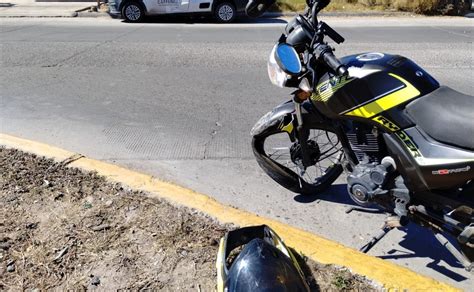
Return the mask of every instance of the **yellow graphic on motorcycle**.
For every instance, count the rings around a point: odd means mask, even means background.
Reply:
[[[389,130],[393,132],[400,130],[400,127],[399,127],[388,119],[382,116],[377,116],[373,118],[373,122],[374,121],[380,124]]]
[[[288,132],[286,133],[291,134],[294,128],[293,123],[293,119],[291,119],[288,124],[285,125],[282,121],[282,124],[280,126],[280,130],[283,132]]]
[[[407,134],[403,131],[400,131],[395,134],[401,139],[401,140],[405,145],[410,152],[411,154],[414,158],[418,158],[423,157],[421,153],[419,151],[416,145]]]
[[[417,88],[401,77],[395,74],[389,73],[390,76],[397,79],[403,83],[404,87],[394,92],[389,93],[367,104],[362,105],[359,107],[345,114],[345,115],[349,116],[353,116],[365,118],[371,118],[374,116],[410,100],[420,95],[420,93]]]
[[[348,83],[354,80],[355,79],[345,75],[346,76],[335,76],[326,81],[323,82],[317,85],[317,86],[314,93],[312,94],[311,99],[315,101],[326,102],[327,102],[332,95],[338,90]]]

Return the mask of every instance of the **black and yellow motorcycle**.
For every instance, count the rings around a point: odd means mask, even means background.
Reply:
[[[295,87],[291,100],[278,106],[261,118],[251,130],[253,151],[259,164],[270,177],[288,190],[303,194],[316,194],[325,190],[345,171],[347,175],[347,190],[352,199],[364,209],[373,204],[392,214],[390,222],[380,235],[361,250],[368,251],[391,227],[405,225],[411,220],[434,231],[436,236],[468,270],[474,260],[474,98],[439,84],[429,73],[406,57],[376,52],[356,54],[337,59],[324,38],[328,37],[339,44],[345,39],[328,25],[317,18],[318,12],[329,4],[329,0],[307,0],[308,7],[305,13],[292,19],[271,52],[268,63],[268,74],[273,84],[282,87]],[[274,0],[251,0],[247,6],[247,15],[259,16],[272,4]],[[457,248],[442,235],[448,234],[457,238]]]

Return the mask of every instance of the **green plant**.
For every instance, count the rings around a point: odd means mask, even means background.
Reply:
[[[344,272],[341,271],[341,272],[335,274],[332,284],[339,290],[348,290],[351,288],[352,284],[350,280],[345,276]]]

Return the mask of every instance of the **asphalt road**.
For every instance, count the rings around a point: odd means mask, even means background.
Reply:
[[[320,196],[306,197],[293,194],[273,183],[258,167],[251,152],[249,131],[259,117],[289,97],[290,89],[280,89],[271,85],[266,74],[266,57],[283,29],[284,20],[267,20],[257,24],[245,23],[230,25],[164,23],[126,24],[117,20],[87,19],[2,19],[0,25],[1,64],[0,79],[0,132],[49,143],[63,148],[146,172],[207,194],[224,203],[292,224],[355,248],[365,245],[383,224],[384,215],[343,212],[352,204],[347,196],[343,177],[339,179],[332,189]],[[337,48],[336,55],[373,51],[402,54],[413,59],[443,83],[467,94],[473,94],[474,38],[472,20],[457,18],[440,19],[380,18],[346,19],[327,18],[327,22],[331,24],[348,40]],[[473,275],[463,270],[453,257],[446,252],[430,233],[414,226],[390,233],[369,253],[467,290],[474,285]]]

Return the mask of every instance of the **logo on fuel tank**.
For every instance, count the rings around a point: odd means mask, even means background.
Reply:
[[[311,97],[313,100],[318,101],[327,102],[332,95],[338,90],[344,86],[348,83],[356,79],[348,76],[335,76],[317,85],[316,89],[312,96]]]
[[[383,53],[374,52],[370,52],[372,53],[367,53],[359,55],[356,58],[357,60],[366,62],[368,61],[372,61],[381,59],[385,56],[384,55]]]

